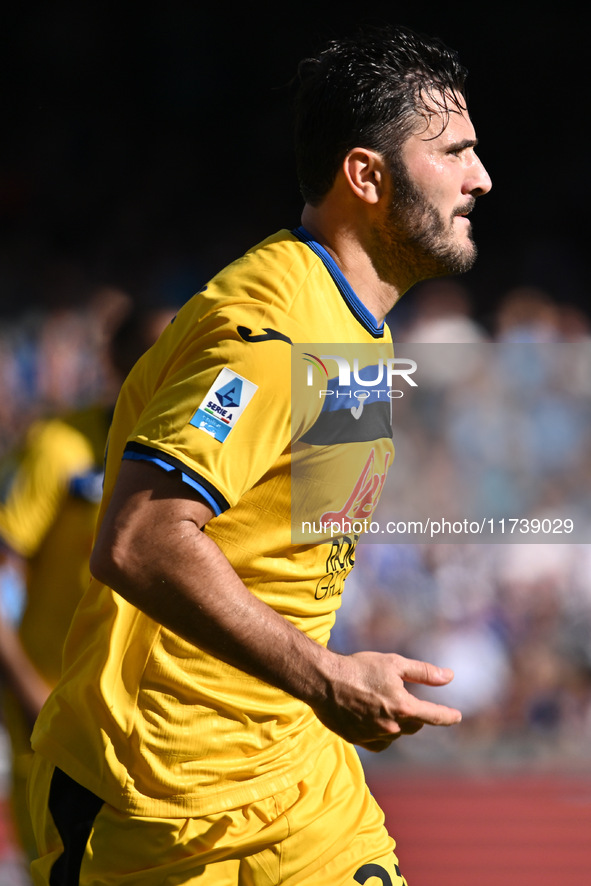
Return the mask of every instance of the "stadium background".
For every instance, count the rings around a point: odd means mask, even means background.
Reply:
[[[273,230],[298,223],[300,200],[293,170],[288,85],[298,61],[329,36],[351,30],[361,20],[358,6],[348,3],[272,8],[178,2],[159,4],[67,2],[14,4],[3,14],[0,103],[5,132],[0,148],[0,370],[2,386],[0,447],[6,452],[38,410],[62,408],[87,396],[92,346],[85,337],[94,309],[89,295],[97,284],[121,287],[142,305],[180,305],[221,265]],[[423,740],[367,762],[369,782],[384,804],[412,886],[512,884],[588,883],[590,864],[591,775],[586,747],[591,729],[586,589],[591,583],[588,546],[578,546],[531,584],[519,577],[517,598],[498,582],[494,596],[506,621],[516,598],[527,629],[517,635],[525,650],[518,674],[512,647],[507,658],[513,677],[510,693],[494,699],[467,722],[464,739]],[[589,180],[584,77],[588,36],[580,7],[542,10],[535,4],[389,4],[373,3],[367,22],[397,21],[439,36],[458,49],[469,71],[469,104],[495,188],[473,215],[480,260],[462,281],[464,290],[446,302],[483,334],[499,337],[507,295],[523,285],[539,287],[520,302],[536,320],[525,332],[530,338],[587,342],[589,336],[588,229]],[[383,596],[389,585],[376,579],[376,603],[364,620],[365,630],[386,626],[409,645],[407,626],[418,615],[397,596],[384,619]],[[450,571],[473,576],[473,564],[450,557],[446,562],[420,564],[432,582],[443,588]],[[406,296],[392,324],[403,332],[419,322],[426,303],[419,294]],[[490,626],[490,609],[477,594],[469,612],[454,613],[454,628]],[[9,829],[0,834],[0,882],[19,884]],[[568,656],[543,656],[551,638],[566,631],[565,646],[577,644],[576,668]],[[574,635],[569,593],[574,586],[580,599]],[[538,694],[526,691],[538,677]]]

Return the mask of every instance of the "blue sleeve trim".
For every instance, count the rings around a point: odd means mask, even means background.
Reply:
[[[179,460],[165,452],[136,442],[129,442],[126,447],[122,459],[149,461],[168,472],[178,470],[183,481],[198,492],[213,510],[217,517],[231,506],[222,494],[210,483],[196,472],[191,470]]]
[[[301,226],[291,232],[306,245],[321,259],[334,281],[346,304],[356,318],[374,338],[382,338],[384,334],[384,323],[378,324],[375,318],[359,298],[332,257],[313,237],[304,227]]]

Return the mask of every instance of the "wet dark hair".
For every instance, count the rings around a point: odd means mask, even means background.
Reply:
[[[354,147],[363,147],[381,152],[389,162],[396,158],[404,141],[418,126],[417,116],[422,116],[427,124],[435,105],[442,114],[444,128],[451,111],[465,107],[465,79],[468,72],[460,63],[456,52],[437,39],[418,34],[404,27],[385,27],[378,29],[366,29],[355,37],[332,41],[314,58],[305,59],[299,64],[297,80],[298,86],[295,102],[295,148],[297,173],[302,197],[312,205],[318,205],[331,188],[339,167],[347,153]]]

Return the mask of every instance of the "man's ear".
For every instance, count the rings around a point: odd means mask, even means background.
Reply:
[[[382,155],[372,150],[363,148],[353,148],[346,156],[343,162],[343,171],[348,184],[354,194],[365,202],[374,204],[379,201],[384,192],[385,180],[385,165]]]

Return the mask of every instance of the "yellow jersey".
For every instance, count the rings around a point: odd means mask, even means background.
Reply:
[[[182,308],[172,323],[136,365],[122,388],[110,433],[101,516],[109,502],[122,458],[145,459],[180,474],[210,505],[215,515],[205,527],[251,592],[320,644],[327,644],[346,577],[353,564],[357,532],[342,531],[348,517],[371,516],[393,453],[388,403],[369,403],[360,411],[354,390],[333,398],[336,373],[317,369],[332,364],[322,356],[340,349],[377,348],[384,359],[392,352],[389,331],[369,314],[326,251],[303,229],[278,232],[223,270]],[[43,710],[33,736],[34,747],[81,784],[117,808],[147,816],[196,816],[237,807],[293,785],[313,769],[317,755],[330,735],[307,704],[215,658],[160,625],[94,579],[74,619],[66,646],[63,677]],[[336,515],[324,537],[295,541],[292,530],[292,485],[320,518]],[[310,371],[322,384],[309,386]],[[374,360],[363,355],[363,367]],[[340,429],[335,435],[335,410]]]
[[[0,539],[26,560],[26,599],[19,634],[26,653],[41,675],[51,684],[55,684],[60,676],[63,645],[74,610],[87,588],[90,578],[88,564],[102,490],[103,458],[112,410],[97,405],[60,417],[36,421],[29,429],[21,449],[10,466],[5,465],[6,480],[0,498]]]

